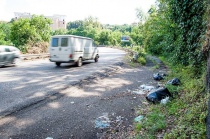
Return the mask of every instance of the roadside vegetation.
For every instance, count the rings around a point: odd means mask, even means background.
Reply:
[[[143,115],[145,119],[135,124],[136,130],[136,138],[148,138],[152,139],[152,138],[156,139],[158,137],[164,137],[165,139],[188,138],[201,138],[206,139],[206,121],[205,121],[207,114],[207,103],[210,95],[206,93],[205,89],[204,80],[204,76],[199,77],[195,77],[195,74],[191,72],[191,67],[175,66],[168,64],[170,68],[170,71],[167,77],[162,82],[164,85],[169,80],[175,77],[179,78],[182,84],[178,86],[166,85],[168,89],[173,95],[174,98],[170,98],[170,101],[166,105],[162,104],[155,104],[143,105],[138,112],[138,115]]]
[[[206,119],[208,111],[207,107],[207,103],[209,99],[209,94],[206,88],[206,74],[207,56],[204,47],[206,47],[205,40],[207,21],[207,14],[209,17],[209,6],[206,0],[200,1],[196,0],[192,2],[184,1],[180,2],[176,0],[163,1],[161,0],[158,4],[150,9],[150,15],[143,25],[144,38],[143,41],[144,48],[147,53],[160,57],[164,63],[168,66],[170,70],[167,77],[162,82],[164,85],[169,80],[176,77],[180,79],[182,84],[178,86],[166,85],[166,86],[173,95],[175,97],[169,101],[166,105],[159,104],[153,105],[153,104],[142,106],[137,115],[143,115],[144,119],[136,124],[136,138],[149,138],[149,139],[161,137],[166,139],[189,138],[206,138]]]
[[[157,0],[156,5],[152,6],[148,12],[149,13],[143,13],[141,9],[136,9],[136,15],[139,20],[138,25],[102,25],[95,17],[89,17],[84,20],[74,21],[69,22],[66,29],[52,31],[50,28],[51,21],[41,16],[34,16],[30,19],[26,19],[12,20],[8,23],[4,22],[0,22],[0,44],[14,45],[19,48],[20,48],[23,53],[29,53],[33,47],[35,51],[40,47],[46,50],[51,35],[62,34],[67,34],[83,36],[93,38],[96,44],[101,45],[116,46],[120,48],[128,48],[137,53],[138,56],[136,61],[142,65],[146,65],[146,58],[147,54],[154,55],[160,58],[168,66],[170,70],[163,83],[166,83],[168,79],[176,77],[180,79],[182,84],[178,86],[166,86],[174,96],[166,105],[153,105],[153,104],[142,106],[142,109],[138,113],[144,116],[144,120],[136,124],[136,138],[156,138],[159,136],[169,139],[184,138],[206,138],[206,123],[205,119],[207,115],[207,103],[210,95],[206,89],[206,68],[209,49],[206,44],[207,20],[210,14],[209,9],[209,5],[207,0],[195,0],[190,2],[187,0],[180,1],[176,0]],[[130,41],[125,43],[121,41],[121,36],[124,35],[130,36]],[[40,50],[39,52],[45,52]]]
[[[52,35],[75,35],[87,37],[94,39],[96,45],[123,46],[138,45],[138,32],[135,32],[139,29],[137,25],[126,25],[128,24],[120,25],[111,25],[107,24],[103,25],[97,20],[97,18],[92,17],[88,17],[84,20],[72,21],[67,24],[67,29],[51,30],[50,23],[51,25],[52,21],[42,16],[33,15],[32,18],[22,18],[17,20],[13,19],[9,22],[0,21],[0,45],[13,45],[17,47],[24,53],[31,53],[31,50],[37,49],[40,51],[33,51],[33,53],[37,53],[46,52],[45,49],[49,44],[49,40]],[[120,38],[124,35],[131,36],[130,42],[122,43]],[[39,49],[44,48],[43,51]]]

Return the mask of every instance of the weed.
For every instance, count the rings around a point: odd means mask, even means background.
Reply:
[[[138,62],[143,65],[146,65],[146,59],[144,57],[140,57],[137,59],[137,63]]]
[[[166,128],[166,122],[165,117],[161,112],[161,111],[158,107],[158,106],[153,105],[153,107],[150,107],[150,110],[148,110],[146,116],[143,120],[136,124],[136,132],[140,132],[141,130],[141,135],[139,135],[143,138],[155,138],[155,136],[154,136],[156,132],[160,131]]]

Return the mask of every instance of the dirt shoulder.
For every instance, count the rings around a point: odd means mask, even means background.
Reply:
[[[131,137],[134,133],[134,128],[133,124],[134,122],[134,118],[138,116],[137,110],[143,105],[149,105],[144,97],[148,94],[139,94],[135,93],[139,88],[143,84],[147,85],[158,86],[159,82],[155,81],[153,78],[153,74],[158,72],[161,73],[165,73],[167,69],[164,65],[158,58],[154,57],[147,58],[147,62],[146,66],[142,66],[136,63],[131,65],[129,60],[125,59],[123,63],[117,65],[117,68],[109,68],[104,71],[100,73],[96,73],[97,76],[93,76],[83,80],[76,86],[86,92],[99,92],[96,90],[101,90],[103,94],[100,98],[101,103],[104,107],[101,111],[101,116],[96,117],[95,126],[96,130],[94,132],[96,133],[96,137],[101,139],[110,138],[126,138]],[[155,69],[158,65],[159,69]],[[96,138],[93,135],[92,138]]]

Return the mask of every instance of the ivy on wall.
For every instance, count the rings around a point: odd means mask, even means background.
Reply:
[[[177,27],[178,31],[177,37],[173,39],[175,43],[180,45],[176,45],[174,53],[176,56],[176,60],[180,62],[181,64],[186,65],[192,64],[193,65],[199,65],[203,59],[201,55],[200,54],[202,46],[201,39],[202,39],[202,35],[204,35],[206,27],[206,23],[204,17],[206,10],[206,1],[204,0],[191,0],[193,1],[185,0],[171,0],[169,1],[170,13],[170,18]]]

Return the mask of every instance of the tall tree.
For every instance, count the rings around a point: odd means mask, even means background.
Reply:
[[[49,41],[50,37],[51,30],[50,25],[52,22],[51,20],[46,18],[42,16],[32,16],[32,18],[22,18],[12,22],[11,31],[11,40],[15,46],[25,45],[26,44],[30,41],[34,42],[43,41]]]
[[[46,18],[43,16],[39,16],[33,15],[30,21],[30,24],[31,28],[35,28],[35,31],[41,39],[41,41],[49,41],[51,32],[51,28],[50,25],[52,22],[52,20],[48,18]]]
[[[0,45],[3,44],[10,44],[11,42],[9,37],[10,35],[10,30],[11,26],[10,23],[2,22],[0,22]]]
[[[68,22],[67,24],[67,28],[68,30],[72,29],[76,29],[82,27],[83,27],[84,21],[80,20],[75,20],[77,21]]]
[[[142,9],[143,8],[136,8],[136,15],[138,19],[141,24],[146,20],[146,15]]]

